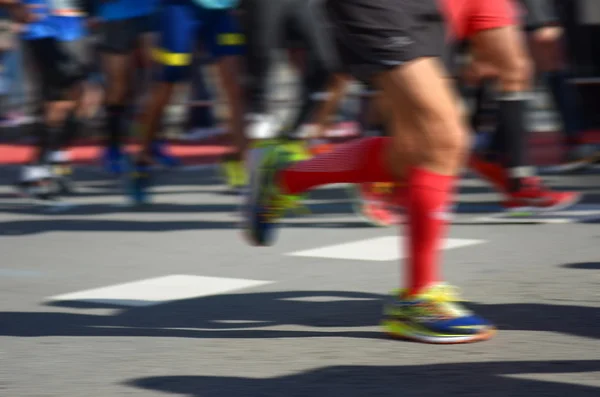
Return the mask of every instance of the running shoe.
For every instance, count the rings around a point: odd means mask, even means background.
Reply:
[[[151,168],[148,164],[142,163],[136,163],[130,176],[128,189],[130,198],[134,205],[143,205],[149,203],[150,200],[149,195],[149,189],[151,185]]]
[[[236,191],[241,189],[247,185],[247,174],[245,166],[243,162],[239,160],[224,160],[221,164],[221,168],[224,179],[229,188]]]
[[[285,214],[287,210],[294,209],[301,196],[284,194],[278,184],[277,178],[278,172],[293,162],[294,154],[289,151],[281,145],[255,147],[251,168],[251,176],[249,189],[246,193],[244,212],[245,234],[251,244],[259,246],[268,246],[273,244],[275,239],[275,233],[278,222]]]
[[[581,200],[583,195],[578,192],[570,192],[554,191],[544,187],[540,179],[536,177],[524,178],[521,183],[522,185],[519,191],[507,193],[508,197],[503,203],[504,208],[514,215],[528,215],[543,212],[547,212],[563,210],[576,204]]]
[[[557,166],[548,168],[552,172],[561,172],[565,173],[582,171],[592,167],[600,163],[600,151],[595,145],[580,145],[570,151],[567,155],[567,161]]]
[[[384,307],[384,318],[382,323],[385,333],[392,337],[426,343],[437,344],[453,344],[474,342],[489,339],[495,334],[495,328],[491,323],[467,310],[460,302],[456,288],[445,284],[438,284],[430,287],[419,294],[412,296],[408,296],[399,291],[395,293],[395,297]]]
[[[115,175],[120,175],[124,172],[125,168],[125,156],[122,150],[118,147],[111,147],[106,148],[103,158],[103,162],[105,170],[110,174]]]
[[[306,160],[312,157],[312,153],[307,147],[306,141],[300,140],[287,140],[289,141],[284,141],[280,143],[285,150],[289,152],[291,161],[296,162]]]
[[[58,202],[60,189],[56,179],[48,166],[27,166],[23,168],[23,177],[17,182],[16,186],[22,196],[38,201],[49,203]]]
[[[70,164],[65,162],[59,163],[52,163],[52,171],[54,175],[59,191],[59,193],[65,195],[74,193],[74,189],[73,184],[71,179],[73,172],[73,170]]]
[[[151,154],[154,160],[159,164],[165,167],[169,167],[170,168],[179,166],[181,163],[179,159],[167,152],[167,144],[159,140],[152,143]]]
[[[70,164],[70,157],[68,152],[63,150],[51,151],[46,161],[50,164],[50,168],[59,190],[59,194],[64,195],[70,194],[74,192],[73,185],[71,181],[73,170]]]
[[[371,225],[379,227],[386,227],[399,224],[403,218],[399,212],[398,203],[394,202],[395,193],[396,191],[394,183],[363,183],[350,186],[350,194],[353,199],[353,208],[355,213]]]

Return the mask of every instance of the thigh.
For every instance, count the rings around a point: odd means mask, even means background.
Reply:
[[[498,69],[512,69],[515,63],[529,58],[524,32],[517,26],[509,26],[495,29],[482,30],[472,36],[472,47],[474,56],[483,62],[488,63]]]
[[[397,128],[394,133],[394,138],[398,145],[404,145],[407,138],[398,135],[413,132],[417,134],[407,139],[418,144],[419,148],[425,151],[433,145],[442,145],[446,142],[455,142],[466,138],[466,128],[460,116],[459,97],[455,91],[453,82],[447,78],[446,72],[440,60],[435,58],[422,58],[410,62],[403,66],[381,74],[376,80],[377,85],[384,93],[386,98],[393,107],[393,113],[397,111],[402,112],[404,118],[409,118],[405,122],[412,126],[411,130],[403,131]],[[439,136],[439,130],[428,128],[433,124],[443,123],[448,129],[443,136]]]
[[[423,57],[440,57],[443,53],[445,37],[443,20],[435,0],[406,0],[401,2],[394,0],[350,0],[344,1],[328,0],[326,4],[327,16],[332,26],[341,59],[347,71],[363,81],[368,81],[377,74]]]

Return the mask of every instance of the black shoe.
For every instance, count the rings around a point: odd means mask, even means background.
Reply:
[[[60,197],[60,188],[56,178],[52,177],[44,178],[32,180],[25,180],[17,182],[17,188],[23,196],[34,200],[46,203],[54,203],[59,201]]]
[[[73,183],[71,177],[73,173],[73,170],[69,163],[52,163],[52,172],[59,190],[59,194],[64,195],[74,194],[74,190]]]

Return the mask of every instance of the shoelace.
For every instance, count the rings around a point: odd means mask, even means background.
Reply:
[[[469,315],[468,311],[459,305],[457,303],[466,301],[460,297],[460,289],[456,287],[446,284],[440,284],[430,288],[430,289],[423,294],[423,298],[427,299],[434,303],[439,307],[440,311],[455,317],[459,317]]]
[[[422,297],[426,297],[429,299],[438,303],[447,303],[460,302],[464,301],[460,296],[460,288],[447,284],[439,284],[434,286],[433,286],[424,293]]]

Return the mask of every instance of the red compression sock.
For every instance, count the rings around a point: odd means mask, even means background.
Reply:
[[[408,181],[408,206],[407,210],[408,220],[408,230],[407,245],[409,254],[407,262],[408,277],[406,281],[409,295],[416,294],[432,284],[439,281],[439,251],[446,227],[451,196],[455,177],[435,173],[424,169],[414,168],[409,172]]]
[[[280,172],[279,179],[285,192],[289,194],[298,194],[317,186],[336,183],[393,182],[393,176],[383,165],[383,147],[392,144],[391,139],[386,137],[368,137],[340,145],[330,152],[318,155],[308,160],[299,162]]]

